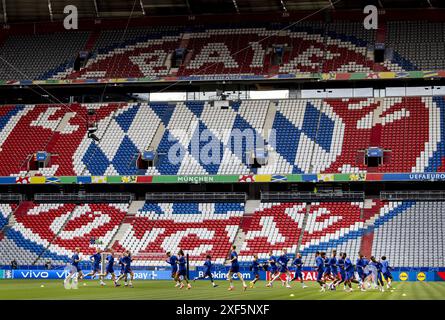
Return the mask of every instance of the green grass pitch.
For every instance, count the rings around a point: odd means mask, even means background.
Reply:
[[[28,299],[73,300],[77,299],[86,300],[106,300],[119,299],[142,300],[170,299],[177,300],[242,300],[246,299],[257,300],[266,300],[270,299],[281,300],[300,300],[304,299],[315,300],[333,299],[342,300],[445,300],[445,282],[394,282],[394,289],[383,292],[371,289],[366,292],[360,292],[354,284],[354,291],[350,293],[346,292],[341,288],[336,291],[319,292],[319,286],[312,282],[307,282],[308,288],[302,289],[299,283],[293,283],[292,289],[288,289],[277,283],[273,288],[265,288],[265,281],[260,281],[255,287],[244,292],[239,282],[235,282],[235,291],[227,291],[228,281],[217,281],[218,287],[213,289],[209,281],[198,281],[192,284],[192,290],[174,288],[173,281],[134,281],[134,288],[122,287],[115,288],[109,280],[105,287],[101,287],[96,280],[87,280],[80,282],[78,290],[66,290],[63,286],[63,282],[59,280],[0,280],[0,300],[11,299]]]

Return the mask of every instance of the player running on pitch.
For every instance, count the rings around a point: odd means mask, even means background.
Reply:
[[[92,268],[91,272],[85,275],[85,277],[91,276],[91,279],[94,279],[96,275],[100,275],[101,271],[100,265],[102,260],[101,254],[102,252],[99,247],[96,249],[96,253],[91,256],[90,255],[90,260],[92,263]],[[102,282],[101,280],[101,284],[102,286]]]
[[[64,281],[64,285],[66,289],[77,289],[78,282],[83,276],[82,271],[79,266],[80,259],[79,255],[80,251],[80,248],[76,248],[74,253],[72,257],[71,258],[70,264],[68,267],[69,273],[65,279]]]
[[[345,261],[343,257],[343,253],[340,253],[337,263],[340,275],[340,280],[334,285],[338,286],[343,283],[344,285],[344,290],[346,290],[345,280],[346,276],[345,267]]]
[[[345,271],[346,275],[345,280],[345,285],[350,288],[347,288],[346,290],[347,292],[351,292],[353,291],[352,287],[352,283],[358,283],[360,282],[355,279],[354,268],[354,264],[353,266],[352,262],[345,252],[342,256],[345,262]]]
[[[125,251],[123,254],[122,261],[124,268],[124,273],[120,275],[116,282],[116,284],[119,284],[119,281],[125,277],[125,279],[128,275],[129,273],[130,277],[130,281],[128,283],[129,287],[133,287],[133,283],[132,282],[134,278],[134,273],[131,268],[131,264],[133,260],[131,256],[131,255],[130,251]]]
[[[282,274],[284,274],[286,278],[286,288],[291,288],[290,284],[289,283],[291,279],[291,275],[287,265],[290,259],[287,255],[287,250],[283,248],[282,254],[278,259],[277,261],[280,266],[279,272],[275,275],[267,285],[267,287],[271,287],[273,282],[277,279],[281,277]]]
[[[319,291],[323,292],[325,291],[326,285],[325,281],[323,280],[324,268],[324,257],[325,253],[324,252],[320,253],[319,251],[316,251],[315,256],[316,266],[315,270],[317,271],[317,279],[316,281],[320,284],[321,288],[321,290]]]
[[[110,274],[111,275],[111,279],[116,287],[120,286],[116,281],[116,277],[114,269],[114,261],[115,263],[114,255],[114,251],[113,249],[109,249],[108,251],[107,249],[108,254],[106,258],[107,264],[106,262],[106,266],[105,273],[99,274],[100,279],[101,283],[100,283],[103,287],[105,284],[103,280],[106,277]]]
[[[384,292],[384,284],[382,274],[382,264],[373,256],[371,256],[371,260],[370,264],[373,268],[373,275],[374,281],[377,287],[380,291]]]
[[[254,288],[254,286],[259,279],[260,278],[259,273],[260,264],[259,263],[258,257],[259,256],[255,255],[253,257],[252,263],[250,267],[250,269],[253,273],[255,278],[254,280],[250,282],[250,288]]]
[[[187,290],[191,289],[191,285],[187,276],[187,272],[185,255],[183,251],[184,250],[179,250],[178,255],[178,261],[177,261],[179,268],[178,266],[177,278],[178,278],[180,282],[180,286],[179,287],[180,289],[184,288],[184,284],[182,281],[184,280],[187,284]]]
[[[390,267],[389,262],[386,257],[387,256],[382,256],[381,259],[382,270],[383,276],[387,283],[387,288],[390,289],[392,283],[393,277],[391,273],[392,268]]]
[[[274,256],[272,251],[269,251],[269,258],[267,261],[270,267],[270,276],[272,280],[279,272],[277,264],[277,259],[275,255]],[[269,282],[267,286],[270,287],[272,287],[273,286],[273,282]],[[285,281],[281,280],[283,285],[284,285],[284,282]],[[269,285],[270,283],[270,286]]]
[[[329,287],[331,291],[336,289],[336,285],[340,280],[339,276],[338,275],[337,259],[336,254],[337,256],[337,252],[336,250],[332,250],[332,254],[330,259],[329,260],[329,267],[331,275],[331,277],[333,280]]]
[[[300,279],[301,284],[303,289],[308,287],[304,284],[304,282],[302,274],[302,267],[303,263],[302,260],[302,256],[299,252],[294,260],[292,264],[293,265],[295,266],[295,271],[294,278],[290,281],[294,281]]]
[[[166,254],[167,258],[166,262],[171,265],[171,278],[176,282],[175,287],[179,287],[180,286],[180,282],[178,276],[178,258],[176,255],[172,255],[171,252],[167,252]]]
[[[204,275],[200,277],[196,277],[192,280],[195,282],[197,280],[202,280],[208,278],[210,279],[213,287],[218,287],[217,283],[216,285],[215,283],[212,274],[212,267],[211,256],[209,255],[206,256],[206,260],[204,263]]]

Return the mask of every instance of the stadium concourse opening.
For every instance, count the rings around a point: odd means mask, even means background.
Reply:
[[[190,0],[70,1],[50,0],[31,5],[25,0],[2,1],[0,49],[0,300],[116,299],[225,301],[231,313],[274,313],[262,303],[235,308],[235,300],[399,300],[444,300],[445,292],[445,36],[444,4],[440,1],[410,1],[410,8],[398,8],[400,1]],[[196,312],[210,317],[212,310],[181,303],[181,313]]]

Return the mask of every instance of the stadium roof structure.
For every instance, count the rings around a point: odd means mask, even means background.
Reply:
[[[55,21],[64,19],[63,9],[68,5],[73,5],[77,7],[80,18],[90,19],[99,18],[119,18],[131,16],[158,16],[193,15],[230,13],[237,14],[304,11],[309,10],[316,10],[324,8],[341,9],[362,9],[368,4],[373,4],[383,9],[396,8],[400,9],[411,8],[445,8],[445,3],[441,0],[311,0],[37,0],[0,0],[0,7],[1,11],[0,18],[0,23],[41,22]]]

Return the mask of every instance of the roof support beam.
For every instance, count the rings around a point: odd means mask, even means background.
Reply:
[[[236,0],[232,0],[234,7],[238,15],[240,13],[237,2]]]
[[[334,9],[335,9],[334,2],[333,4],[332,0],[329,0],[330,6]]]
[[[431,0],[427,0],[428,3],[431,8],[433,8],[434,7],[431,2]]]
[[[146,15],[145,9],[144,6],[143,0],[139,0],[140,5],[142,14],[145,15]]]
[[[194,13],[192,11],[191,8],[189,1],[190,0],[184,0],[188,10],[188,12],[190,15]]]
[[[6,4],[6,0],[2,0],[3,15],[4,21],[5,26],[7,23],[7,13]]]
[[[96,17],[98,18],[100,17],[97,3],[97,0],[93,0],[94,7],[95,9]]]
[[[285,0],[280,0],[281,6],[284,12],[287,12],[288,11],[285,4]]]
[[[52,9],[51,0],[46,1],[48,2],[48,8],[50,17],[50,21],[53,22],[53,14]]]

